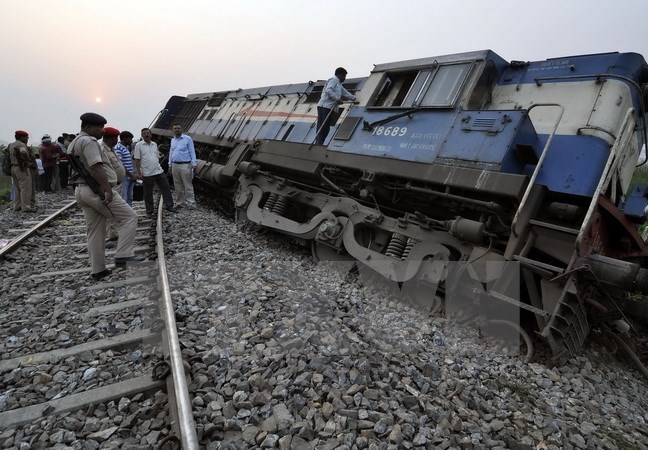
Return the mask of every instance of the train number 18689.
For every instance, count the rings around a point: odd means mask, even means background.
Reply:
[[[381,126],[376,128],[372,131],[372,135],[381,136],[379,135],[388,136],[404,136],[407,132],[407,127],[387,127]]]

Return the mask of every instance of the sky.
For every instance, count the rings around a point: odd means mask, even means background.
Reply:
[[[0,0],[3,22],[0,44],[0,141],[14,142],[14,130],[23,129],[30,134],[29,145],[39,145],[43,133],[56,137],[65,132],[79,132],[81,114],[91,111],[105,116],[109,126],[134,132],[149,125],[171,96],[303,82],[329,78],[337,66],[345,66],[349,78],[367,76],[375,64],[477,50],[490,49],[505,59],[530,61],[572,55],[614,51],[639,53],[648,59],[648,0],[546,0],[542,2],[502,0],[345,0],[109,0]]]

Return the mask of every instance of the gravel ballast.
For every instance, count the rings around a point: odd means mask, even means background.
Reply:
[[[190,391],[199,438],[202,448],[362,449],[403,448],[511,448],[518,449],[601,448],[648,448],[648,396],[646,381],[632,367],[595,342],[588,343],[583,354],[556,368],[538,362],[522,363],[520,358],[476,337],[470,328],[410,306],[394,288],[335,264],[314,262],[309,251],[278,235],[234,223],[231,218],[202,207],[166,216],[167,262],[182,349],[190,373]],[[92,410],[45,418],[40,423],[14,429],[0,429],[0,445],[4,448],[153,448],[168,432],[168,409],[164,393],[148,398],[141,396],[98,405]],[[23,307],[38,290],[40,284],[28,285],[22,296],[16,295],[16,281],[7,289],[7,275],[16,276],[16,268],[3,262],[0,267],[3,283],[2,307],[4,328],[9,320],[27,320],[36,312]],[[75,301],[111,302],[130,299],[125,292],[107,293],[101,291],[79,295],[83,287],[71,288],[62,283],[55,298],[63,301],[57,323],[68,321]],[[67,364],[70,380],[82,380],[86,370],[102,365],[81,361]],[[13,354],[20,329],[12,334],[4,330],[0,351],[4,358]],[[0,412],[10,408],[16,398],[0,382]],[[146,316],[136,310],[122,326],[139,328]],[[12,227],[12,212],[2,212],[0,232]],[[45,261],[33,261],[43,267],[62,264],[55,251]],[[109,357],[129,358],[127,354],[96,355],[97,362]],[[86,324],[98,332],[105,332],[96,324]],[[41,367],[44,374],[54,369]],[[73,262],[81,267],[88,261]]]

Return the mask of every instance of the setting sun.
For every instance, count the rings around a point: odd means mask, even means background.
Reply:
[[[99,97],[96,97],[95,101],[97,102],[95,103],[101,103],[102,101],[103,100]]]

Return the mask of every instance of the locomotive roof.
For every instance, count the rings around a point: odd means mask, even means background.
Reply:
[[[428,57],[397,62],[378,64],[375,65],[371,73],[404,68],[428,66],[436,63],[439,64],[445,64],[449,63],[479,60],[492,59],[497,60],[502,63],[506,64],[505,60],[491,50],[481,50],[477,51],[451,54],[432,57]]]

